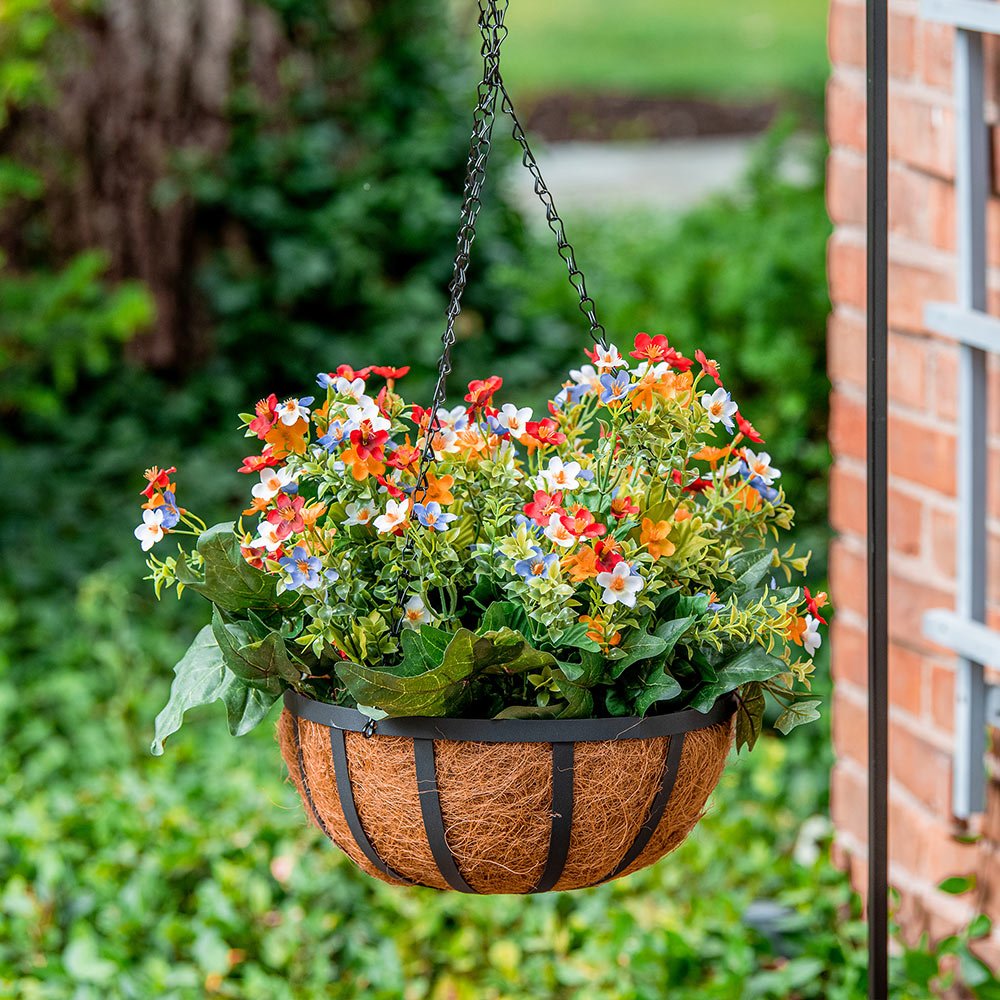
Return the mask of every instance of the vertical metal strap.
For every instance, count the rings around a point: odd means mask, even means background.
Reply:
[[[668,738],[669,742],[666,749],[660,787],[650,807],[646,818],[630,848],[612,872],[597,881],[594,885],[614,879],[632,865],[645,849],[661,821],[672,794],[680,767],[686,733],[679,733]]]
[[[989,159],[985,113],[983,38],[976,32],[957,30],[955,41],[956,192],[957,249],[957,303],[960,309],[986,311],[986,219],[988,196]],[[986,352],[963,342],[959,347],[957,473],[958,498],[956,568],[957,576],[956,615],[965,621],[984,622],[986,606],[986,429],[987,405]],[[986,778],[984,760],[986,689],[983,664],[960,655],[957,663],[953,813],[963,819],[984,809]]]
[[[868,818],[869,864],[868,906],[869,992],[870,1000],[884,1000],[888,995],[888,669],[887,450],[888,218],[888,0],[867,0],[867,406],[868,432],[867,441],[868,669],[869,813]]]
[[[303,753],[300,736],[300,726],[298,717],[293,715],[292,720],[300,781],[313,816],[321,830],[328,838],[332,839],[331,835],[314,802],[305,769]]]
[[[413,739],[417,784],[423,821],[429,845],[435,862],[442,876],[450,887],[457,891],[473,894],[477,893],[465,880],[459,870],[447,843],[437,783],[434,741],[429,739]]]
[[[342,811],[351,833],[358,847],[373,866],[388,877],[405,884],[413,884],[411,880],[397,872],[381,858],[367,836],[358,814],[351,784],[344,732],[336,727],[329,727],[331,751],[337,789]]]
[[[574,795],[574,742],[557,742],[552,744],[552,777],[551,826],[549,848],[545,867],[541,876],[530,892],[537,893],[549,891],[555,886],[562,874],[569,851],[573,819]]]

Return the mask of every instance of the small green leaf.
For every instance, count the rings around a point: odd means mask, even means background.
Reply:
[[[302,672],[289,660],[280,632],[272,631],[256,641],[244,622],[227,622],[217,607],[213,611],[212,629],[227,668],[250,685],[272,693],[276,696],[281,694],[285,687],[299,681]]]
[[[739,596],[757,586],[766,574],[774,559],[774,549],[760,549],[740,552],[729,561],[728,571],[734,575],[735,580],[719,592],[718,601],[724,603],[732,596]]]
[[[752,750],[761,734],[763,722],[763,717],[766,705],[763,691],[759,683],[751,682],[741,690],[739,707],[737,712],[735,733],[736,749],[738,753],[744,746]]]
[[[819,699],[813,700],[793,701],[780,715],[774,723],[775,728],[786,735],[799,726],[820,719],[820,714],[818,707],[821,703]]]
[[[938,889],[943,892],[955,895],[963,894],[970,891],[975,888],[976,882],[975,875],[966,877],[954,876],[945,879],[938,885]]]

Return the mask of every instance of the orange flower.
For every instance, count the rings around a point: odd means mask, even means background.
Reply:
[[[321,503],[317,503],[306,507],[301,511],[304,524],[307,529],[314,526],[319,518],[326,512],[326,505]]]
[[[759,493],[746,482],[737,492],[734,497],[734,505],[737,509],[741,507],[749,511],[754,511],[759,507],[762,501]]]
[[[363,459],[353,445],[342,453],[341,457],[344,462],[351,467],[352,476],[357,481],[362,481],[370,475],[384,475],[386,468],[385,463],[378,459],[374,453],[368,453]]]
[[[308,424],[305,419],[300,419],[290,426],[278,420],[266,434],[264,440],[273,447],[273,453],[276,458],[285,458],[289,453],[304,454],[306,449],[306,444],[305,440]]]
[[[595,550],[590,546],[581,546],[577,551],[570,555],[565,556],[561,561],[562,568],[570,573],[571,582],[579,583],[589,578],[596,577],[600,571],[596,564],[597,559]]]
[[[454,502],[454,497],[450,489],[454,484],[454,476],[446,475],[439,478],[433,472],[428,471],[425,478],[426,489],[417,491],[414,495],[415,502],[423,503],[436,502],[444,506]]]
[[[640,539],[641,544],[645,545],[649,553],[657,560],[663,556],[670,556],[675,550],[676,546],[668,538],[672,524],[668,521],[653,522],[650,518],[643,518]]]
[[[254,515],[262,513],[269,505],[270,501],[263,498],[256,497],[252,500],[251,507],[242,511],[243,515]]]
[[[786,638],[798,645],[803,646],[803,636],[807,628],[807,623],[805,618],[791,615],[787,623],[785,632]]]
[[[609,636],[607,632],[607,623],[598,615],[593,616],[583,615],[577,620],[588,625],[587,637],[600,645],[605,649],[619,644],[621,640],[621,635],[619,631],[615,631]]]
[[[719,448],[708,446],[704,446],[696,453],[692,457],[697,460],[707,461],[714,464],[723,459],[728,458],[731,453],[731,447]]]

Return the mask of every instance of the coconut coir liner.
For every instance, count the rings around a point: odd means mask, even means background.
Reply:
[[[482,743],[439,740],[435,742],[437,779],[447,842],[460,871],[471,887],[483,894],[528,892],[541,875],[548,853],[551,827],[552,755],[549,743]],[[574,754],[574,807],[569,853],[556,890],[586,887],[607,878],[631,846],[659,789],[670,737],[575,743]],[[345,733],[351,783],[360,820],[376,852],[391,868],[417,883],[441,889],[448,888],[436,865],[425,834],[410,738]],[[678,777],[661,821],[642,854],[621,875],[646,867],[677,847],[699,820],[709,795],[718,782],[732,741],[732,723],[686,733]],[[385,881],[398,884],[374,868],[356,845],[341,809],[332,762],[328,727],[299,718],[298,722],[303,764],[315,808],[333,841],[364,871]],[[291,777],[313,821],[300,778],[293,717],[284,709],[277,724],[277,738]]]

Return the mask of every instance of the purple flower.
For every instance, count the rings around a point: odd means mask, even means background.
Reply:
[[[457,515],[443,512],[439,503],[433,501],[426,504],[418,503],[414,505],[413,512],[420,524],[424,527],[442,532],[447,530],[450,522],[456,519]]]
[[[321,585],[320,571],[322,567],[321,561],[318,557],[310,556],[307,549],[303,546],[297,546],[290,555],[279,560],[279,564],[285,571],[288,577],[288,586],[292,589],[299,589],[303,587],[314,589]]]
[[[600,375],[600,383],[603,388],[600,395],[600,402],[605,403],[614,402],[623,400],[628,394],[630,390],[630,376],[627,370],[623,370],[614,375],[607,373]]]
[[[543,554],[541,548],[532,545],[531,550],[534,555],[516,562],[514,568],[519,575],[528,580],[545,575],[552,564],[558,562],[559,558],[558,553]]]

